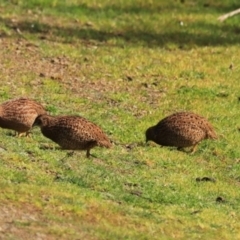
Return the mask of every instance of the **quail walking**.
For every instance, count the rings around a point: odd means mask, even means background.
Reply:
[[[216,139],[217,136],[211,124],[205,118],[194,113],[188,112],[177,112],[161,120],[158,124],[147,129],[146,134],[146,142],[150,140],[160,145],[165,146],[174,146],[179,149],[187,147],[192,147],[192,153],[196,152],[197,144],[205,139]]]
[[[93,147],[97,146],[109,148],[111,147],[111,142],[102,130],[95,124],[89,121],[82,117],[78,116],[51,116],[46,114],[38,117],[34,124],[40,127],[43,135],[48,138],[60,145],[62,149],[71,150],[86,150],[86,155],[89,159],[90,155],[90,151]]]
[[[5,102],[0,105],[0,127],[2,128],[11,129],[16,131],[16,135],[20,137],[21,136],[25,134],[28,136],[30,132],[29,132],[34,122],[38,115],[45,114],[46,112],[43,106],[39,103],[31,99],[25,98],[19,98],[17,99],[10,100],[6,102]]]

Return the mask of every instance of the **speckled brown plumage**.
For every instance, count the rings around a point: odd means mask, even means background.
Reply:
[[[167,117],[161,120],[158,124],[147,129],[146,134],[146,141],[152,140],[158,144],[164,146],[174,146],[180,148],[188,147],[193,146],[192,152],[195,152],[197,144],[201,141],[205,139],[216,139],[217,137],[215,132],[211,124],[205,118],[193,113],[189,112],[178,112]]]
[[[0,106],[0,127],[15,130],[18,136],[20,136],[26,133],[26,137],[29,133],[30,128],[31,129],[34,122],[37,116],[41,114],[45,114],[46,112],[42,105],[33,100],[26,98],[17,98],[19,99],[15,99],[2,103]]]
[[[87,152],[86,154],[88,158],[90,155],[90,149],[96,146],[110,148],[111,144],[108,138],[104,133],[98,126],[82,117],[76,116],[56,116],[42,115],[37,118],[34,125],[40,126],[42,134],[46,137],[50,139],[60,145],[63,149],[74,150],[86,150]]]

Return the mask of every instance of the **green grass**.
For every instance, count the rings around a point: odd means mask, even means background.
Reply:
[[[240,165],[239,130],[240,126],[239,43],[239,15],[220,23],[216,20],[220,15],[238,8],[238,2],[233,0],[223,1],[184,1],[131,1],[121,0],[55,1],[39,0],[35,1],[3,0],[0,4],[1,19],[0,24],[0,102],[20,96],[28,96],[42,103],[52,115],[73,114],[83,116],[99,125],[116,144],[112,149],[92,149],[95,158],[85,159],[85,152],[76,152],[73,156],[69,156],[55,144],[42,136],[38,128],[34,128],[31,139],[13,137],[10,130],[0,129],[1,138],[0,149],[1,162],[0,167],[0,220],[1,224],[0,239],[34,239],[38,237],[46,239],[219,239],[240,239]],[[144,131],[167,115],[180,110],[192,111],[208,118],[215,128],[219,136],[218,141],[205,141],[200,144],[196,153],[192,155],[169,148],[162,148],[154,144],[145,145]],[[212,178],[216,181],[195,181],[204,177]],[[217,201],[219,197],[224,201]]]

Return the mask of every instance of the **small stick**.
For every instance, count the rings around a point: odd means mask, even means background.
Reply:
[[[222,15],[217,19],[222,22],[226,20],[226,19],[231,17],[240,13],[240,8],[238,9],[237,9],[226,14]]]

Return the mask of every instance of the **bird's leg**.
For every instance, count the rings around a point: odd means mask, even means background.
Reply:
[[[24,134],[24,132],[16,132],[15,136],[19,138],[23,136]]]
[[[86,156],[88,159],[90,156],[90,149],[87,149]]]
[[[185,153],[189,153],[188,149],[187,151],[186,148],[182,147],[181,147],[177,147],[177,150]],[[191,151],[191,150],[190,149],[190,151]]]
[[[31,139],[31,136],[32,132],[28,131],[26,133],[26,137],[30,137]]]
[[[70,151],[72,152],[68,152],[61,160],[60,158],[60,162],[64,162],[65,159],[69,157],[73,156],[74,152],[75,151]]]
[[[19,138],[23,136],[30,137],[31,132],[26,131],[28,132],[17,132],[16,130],[15,135],[15,136]]]
[[[195,144],[192,149],[191,154],[194,154],[197,148],[197,144]]]

